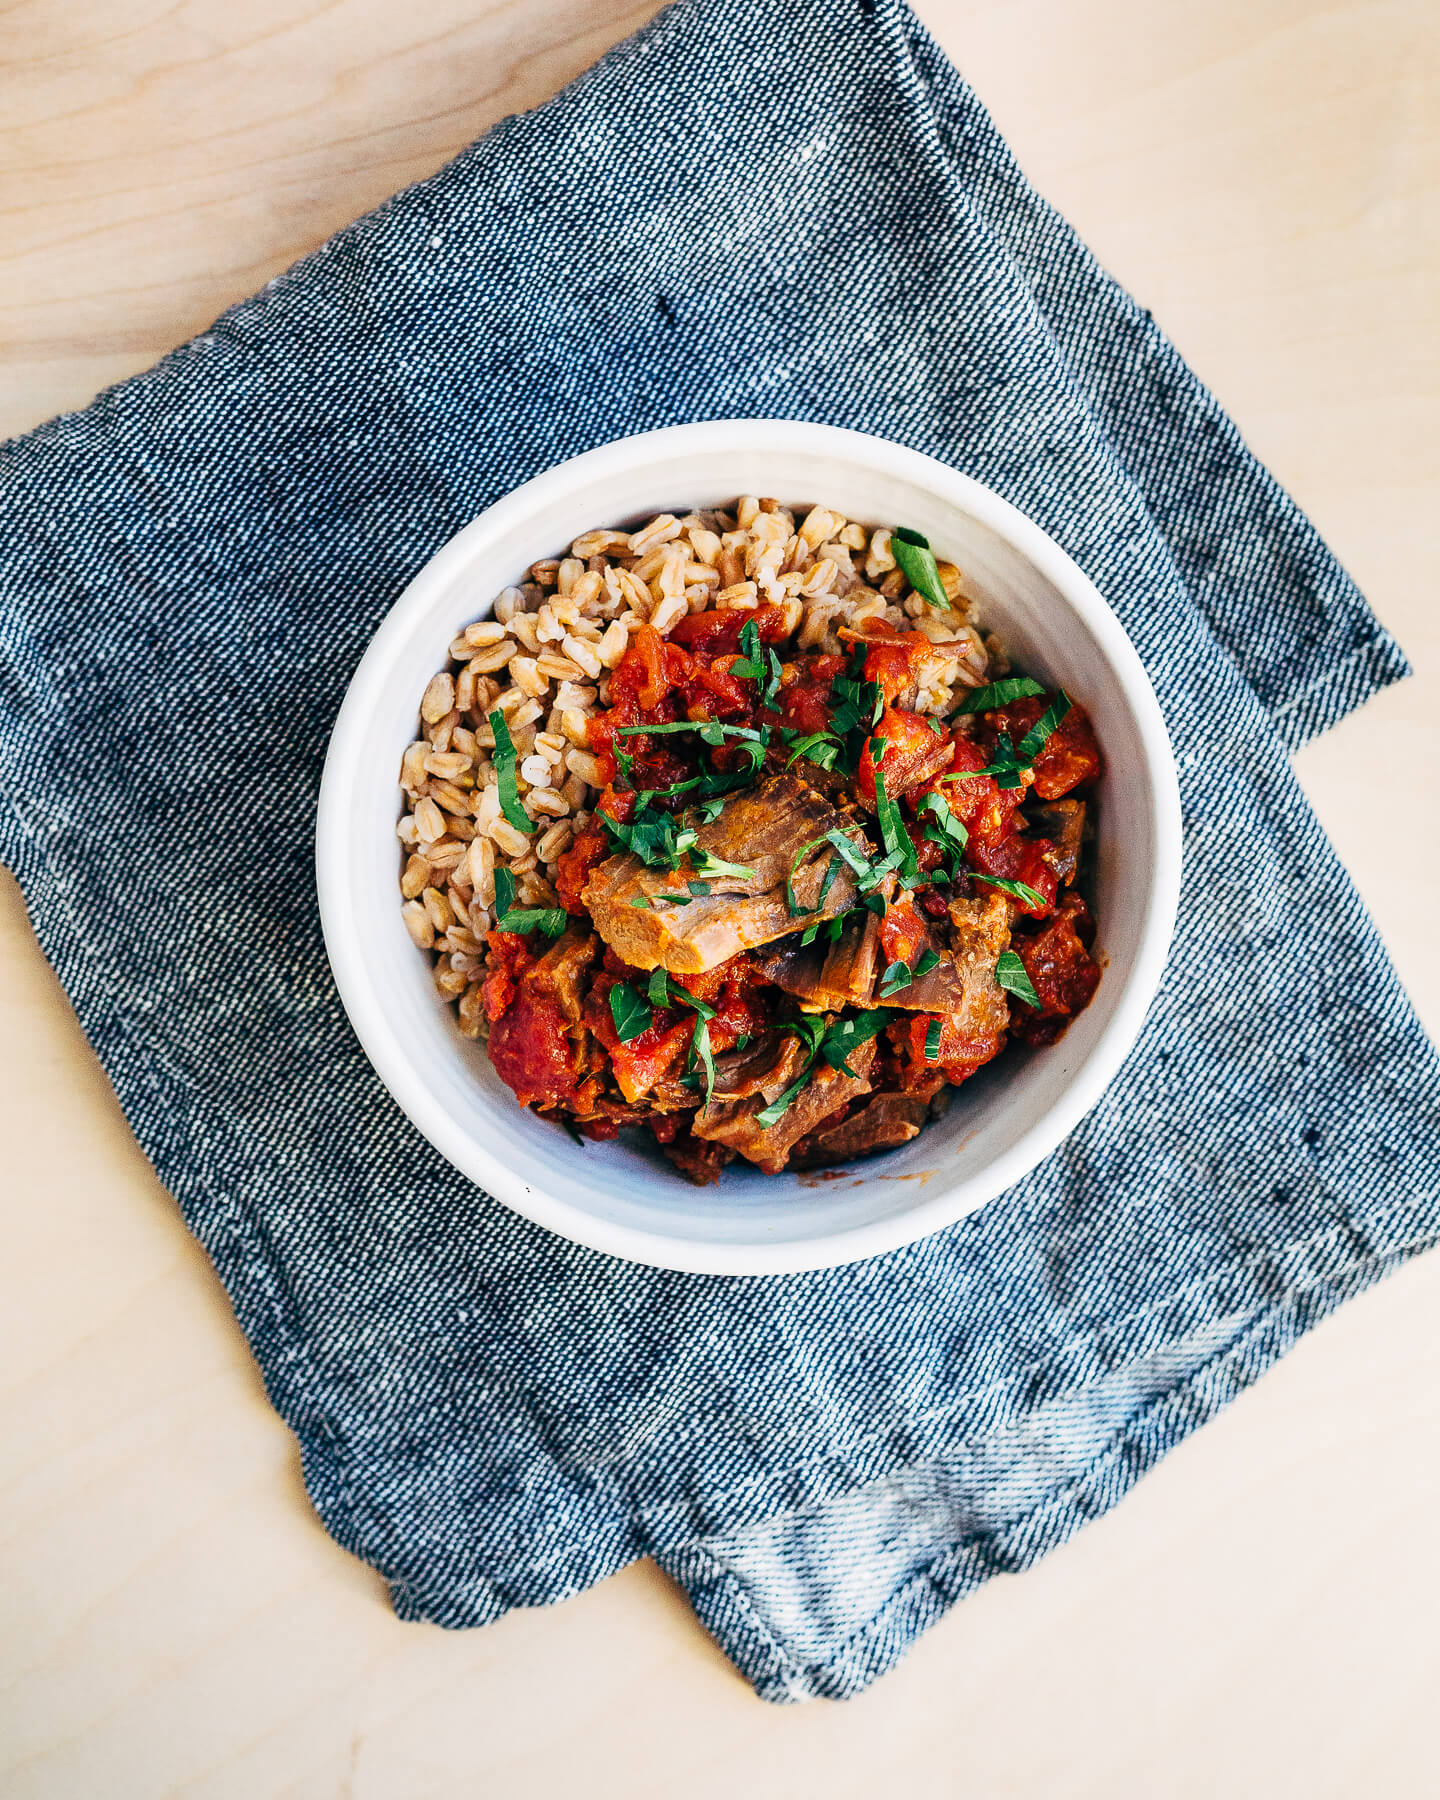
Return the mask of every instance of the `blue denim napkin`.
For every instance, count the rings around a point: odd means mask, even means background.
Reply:
[[[461,1627],[566,1596],[646,1553],[674,1572],[727,1652],[767,1699],[852,1694],[894,1662],[928,1621],[996,1571],[1022,1569],[1112,1502],[1331,1308],[1434,1240],[1439,1222],[1437,1068],[1361,907],[1290,774],[1285,753],[1405,670],[1353,585],[1154,326],[1025,184],[979,104],[899,0],[684,0],[542,110],[504,123],[439,174],[355,225],[152,370],[0,451],[0,848],[23,882],[35,924],[143,1144],[224,1277],[330,1532],[385,1573],[401,1614]],[[642,427],[740,413],[825,419],[915,444],[995,486],[1061,540],[1116,607],[1152,673],[1177,749],[1187,830],[1185,891],[1170,970],[1141,1040],[1105,1099],[1045,1165],[972,1218],[892,1256],[808,1277],[722,1280],[636,1268],[570,1245],[509,1214],[443,1163],[390,1103],[349,1032],[322,954],[310,842],[322,752],[347,679],[376,625],[417,566],[490,501],[556,460]]]

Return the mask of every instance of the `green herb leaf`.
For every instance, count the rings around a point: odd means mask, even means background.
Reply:
[[[1071,709],[1072,703],[1062,688],[1052,703],[1022,739],[1015,753],[1018,760],[1025,766],[1032,765],[1051,734]]]
[[[805,1045],[809,1058],[814,1058],[829,1028],[824,1017],[803,1014],[795,1018],[781,1022],[778,1028],[783,1032],[797,1036]]]
[[[933,790],[922,798],[918,811],[924,822],[924,839],[938,847],[946,858],[948,875],[951,880],[956,878],[968,840],[968,829],[954,813],[940,790]]]
[[[877,817],[886,851],[897,858],[896,865],[903,886],[911,888],[923,885],[925,879],[918,868],[915,847],[906,828],[897,803],[887,795],[883,773],[877,767],[874,775],[876,795]]]
[[[844,747],[842,741],[832,732],[826,731],[804,734],[782,727],[781,740],[791,751],[787,766],[791,766],[802,757],[827,770],[832,770]]]
[[[529,908],[509,911],[499,916],[496,922],[497,929],[522,935],[538,931],[549,938],[557,938],[564,934],[569,917],[563,909]]]
[[[883,972],[879,988],[881,998],[887,998],[910,985],[912,980],[911,967],[902,961],[895,961],[887,966]]]
[[[553,939],[561,936],[566,928],[567,916],[563,909],[515,908],[515,879],[509,869],[497,868],[495,875],[496,929],[526,936],[537,929]]]
[[[712,878],[732,878],[742,880],[753,879],[756,872],[753,868],[727,861],[715,856],[706,850],[696,854],[692,852],[692,862],[698,876]]]
[[[1042,695],[1046,691],[1041,684],[1028,677],[1009,677],[972,691],[955,711],[960,715],[971,714],[1000,708],[1017,699]]]
[[[938,1018],[933,1018],[927,1027],[924,1045],[924,1057],[927,1062],[935,1062],[938,1058],[942,1032],[942,1021]]]
[[[716,1007],[699,999],[682,986],[678,985],[671,979],[668,985],[671,999],[692,1008],[703,1020],[712,1020],[716,1015]]]
[[[713,720],[697,720],[652,724],[639,724],[615,728],[614,736],[652,735],[697,732],[708,742],[717,744],[726,736],[761,741],[761,731],[755,727],[733,725]]]
[[[927,539],[917,532],[904,527],[897,527],[892,531],[890,548],[896,562],[915,591],[931,605],[942,610],[949,610],[950,602],[940,578],[936,559]]]
[[[968,871],[973,880],[982,881],[1019,900],[1028,906],[1043,910],[1047,904],[1044,896],[1031,886],[1021,881],[991,876],[972,869]]]
[[[653,1021],[652,1009],[628,983],[618,982],[610,989],[609,1002],[612,1019],[620,1042],[628,1044],[648,1029]]]
[[[708,1024],[709,1017],[713,1017],[713,1010],[697,1014],[691,1045],[692,1055],[704,1072],[704,1091],[706,1104],[712,1099],[716,1080],[716,1072]]]
[[[827,867],[814,906],[807,907],[800,904],[793,883],[801,861],[810,851],[830,841],[828,834],[811,841],[800,848],[788,869],[785,886],[787,905],[792,915],[805,916],[822,911],[841,867],[841,859],[835,855],[828,858]],[[814,933],[812,928],[808,937],[801,941],[805,943],[813,941]]]
[[[919,805],[919,812],[932,814],[942,836],[956,844],[962,851],[968,843],[968,829],[954,813],[944,795],[937,790],[932,790],[924,796]]]
[[[517,756],[504,714],[497,708],[487,716],[495,741],[493,761],[497,776],[498,795],[502,814],[514,828],[528,836],[537,829],[520,804],[517,782]]]
[[[810,1081],[813,1063],[809,1063],[799,1077],[772,1102],[754,1116],[756,1124],[762,1129],[768,1129],[777,1123]]]
[[[834,828],[825,834],[825,841],[830,843],[860,881],[870,880],[875,874],[874,865],[852,839],[838,828]]]
[[[1024,786],[1023,775],[1026,765],[1019,760],[1007,734],[998,734],[992,762],[979,770],[954,770],[940,777],[941,782],[970,779],[986,776],[994,778],[1002,789],[1014,789]]]
[[[839,701],[832,714],[831,727],[833,732],[848,734],[853,731],[869,732],[879,720],[884,710],[883,692],[878,683],[856,679],[847,675],[839,675],[833,680],[832,689]]]
[[[1039,1010],[1042,1004],[1020,956],[1013,950],[1007,949],[1000,956],[997,962],[995,973],[998,984],[1034,1009]]]
[[[729,673],[743,678],[761,679],[765,672],[762,656],[762,649],[758,629],[752,618],[743,627],[738,641],[742,659],[730,665]]]
[[[913,981],[928,973],[939,965],[940,958],[933,949],[927,948],[921,953],[913,968],[901,961],[892,962],[882,974],[879,992],[883,999],[912,985]]]
[[[852,1017],[840,1020],[830,1027],[820,1045],[820,1054],[831,1067],[854,1077],[857,1072],[849,1066],[848,1058],[853,1051],[876,1035],[894,1014],[891,1009],[878,1008],[862,1011]]]
[[[637,810],[646,809],[655,798],[670,798],[701,786],[708,778],[702,774],[660,789],[645,789],[638,792],[636,804]]]
[[[647,988],[647,997],[653,1008],[666,1006],[668,997],[667,990],[668,975],[663,966],[659,966],[651,973]]]

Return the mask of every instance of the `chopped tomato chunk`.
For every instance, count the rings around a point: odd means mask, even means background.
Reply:
[[[960,1029],[954,1019],[937,1015],[916,1014],[886,1026],[886,1035],[901,1059],[900,1082],[903,1090],[912,1091],[930,1085],[929,1078],[939,1071],[948,1082],[957,1085],[998,1054],[1005,1041],[1004,1033],[969,1034]],[[931,1027],[934,1023],[940,1026],[935,1056],[927,1056],[926,1049]]]
[[[989,761],[988,754],[979,744],[961,735],[952,739],[953,757],[948,770],[910,795],[912,803],[918,805],[925,792],[936,789],[941,792],[955,816],[967,829],[972,845],[976,840],[1001,837],[1010,827],[1012,816],[1024,799],[1024,788],[1000,789],[992,776],[984,775],[954,779],[959,771],[984,769]]]
[[[778,642],[786,636],[783,608],[769,602],[765,602],[753,609],[708,610],[681,618],[670,631],[669,641],[695,652],[707,651],[715,655],[738,652],[741,633],[746,623],[753,621],[762,642]]]
[[[592,820],[558,859],[555,885],[557,896],[565,910],[573,916],[588,916],[580,896],[592,869],[611,853],[609,835],[599,823]]]
[[[969,860],[975,868],[986,874],[1024,883],[1041,895],[1042,905],[1035,907],[1015,895],[1010,897],[1023,914],[1036,918],[1045,917],[1053,910],[1057,891],[1057,878],[1053,869],[1045,860],[1048,843],[1010,835],[999,838],[981,838],[973,841],[969,848]]]
[[[1012,1002],[1012,1029],[1031,1043],[1050,1043],[1063,1032],[1065,1020],[1086,1007],[1100,981],[1100,971],[1088,952],[1085,940],[1093,936],[1093,925],[1083,899],[1072,892],[1066,895],[1056,917],[1032,934],[1014,936],[1013,944],[1042,1004],[1039,1013],[1022,1002]]]
[[[534,959],[523,936],[511,932],[494,931],[486,934],[491,956],[482,991],[486,1015],[492,1024],[502,1016],[514,1000],[520,976],[534,963]]]
[[[923,918],[917,913],[914,898],[910,892],[902,892],[886,910],[880,927],[880,939],[885,965],[900,961],[912,968],[923,950],[929,946],[930,935]]]
[[[1035,794],[1047,800],[1061,797],[1078,787],[1094,781],[1102,770],[1102,758],[1089,716],[1084,708],[1074,704],[1051,734],[1033,763]],[[1042,716],[1054,695],[1025,697],[984,715],[982,738],[987,748],[992,747],[997,733],[1006,733],[1015,748]]]
[[[877,766],[884,778],[887,795],[892,799],[936,775],[951,763],[954,747],[945,731],[935,731],[923,715],[901,709],[887,708],[868,739],[860,759],[856,784],[858,792],[873,803],[876,798],[875,771]],[[881,740],[884,745],[877,764],[871,747]]]
[[[626,651],[611,679],[611,696],[617,703],[630,696],[641,711],[654,711],[669,692],[670,682],[667,672],[665,640],[649,624],[641,624],[631,634]]]
[[[917,683],[922,678],[926,665],[936,660],[936,654],[928,638],[918,631],[883,640],[867,650],[864,665],[864,678],[879,684],[887,704],[892,704],[900,694]]]
[[[556,1106],[574,1098],[577,1086],[577,1058],[561,1009],[553,999],[523,982],[505,1012],[492,1024],[489,1042],[490,1059],[498,1075],[513,1089],[521,1105]]]
[[[834,702],[828,684],[822,687],[798,683],[783,689],[779,697],[779,708],[782,725],[792,730],[806,734],[822,732],[828,729]]]
[[[678,1073],[693,1034],[693,1019],[678,1016],[674,1010],[661,1009],[656,1012],[654,1024],[627,1043],[617,1042],[609,1054],[616,1079],[627,1101],[634,1103],[653,1090],[664,1078]]]

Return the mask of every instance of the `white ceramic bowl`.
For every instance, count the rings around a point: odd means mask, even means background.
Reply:
[[[351,1023],[382,1080],[420,1131],[461,1171],[519,1213],[573,1240],[628,1259],[681,1270],[754,1275],[820,1268],[887,1251],[959,1219],[1016,1181],[1052,1150],[1098,1098],[1136,1038],[1159,978],[1172,930],[1179,880],[1181,823],[1174,769],[1160,710],[1131,642],[1093,585],[1048,536],[990,490],[923,455],[880,439],[820,424],[732,420],[682,426],[620,440],[549,470],[490,507],[420,570],[390,612],[359,665],[337,720],[325,766],[317,826],[317,876],[326,946]],[[926,534],[940,556],[958,564],[1018,663],[1086,705],[1106,756],[1093,883],[1103,977],[1094,1000],[1051,1049],[1007,1054],[956,1092],[952,1108],[909,1144],[835,1175],[764,1175],[740,1162],[714,1187],[695,1189],[661,1158],[618,1143],[580,1145],[520,1107],[492,1070],[484,1048],[463,1038],[401,922],[398,887],[399,758],[414,735],[419,697],[454,637],[534,560],[560,554],[582,530],[726,503],[741,493],[774,494],[787,504],[822,502],[864,522],[905,524]]]

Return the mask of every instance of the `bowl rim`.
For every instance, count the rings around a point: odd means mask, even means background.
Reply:
[[[1181,811],[1173,754],[1152,683],[1119,619],[1086,574],[1044,530],[992,489],[925,453],[874,435],[831,425],[790,420],[730,419],[673,425],[616,439],[553,465],[485,508],[418,569],[376,629],[347,687],[330,736],[317,803],[315,842],[316,876],[323,940],[342,1003],[360,1045],[391,1095],[423,1136],[462,1173],[511,1210],[573,1242],[641,1264],[696,1273],[752,1276],[793,1273],[839,1266],[894,1250],[953,1223],[1017,1182],[1055,1148],[1098,1101],[1138,1037],[1163,972],[1177,914],[1181,869]],[[603,1220],[538,1186],[494,1156],[435,1101],[391,1024],[369,977],[367,955],[346,894],[347,823],[361,759],[357,754],[387,679],[392,653],[447,588],[454,565],[469,563],[476,540],[510,530],[587,476],[649,466],[668,448],[744,451],[759,435],[768,449],[832,452],[925,487],[996,533],[1053,584],[1091,632],[1131,708],[1151,783],[1154,858],[1137,950],[1112,1017],[1062,1093],[1007,1150],[974,1176],[921,1196],[912,1208],[820,1238],[729,1244],[679,1238]]]

